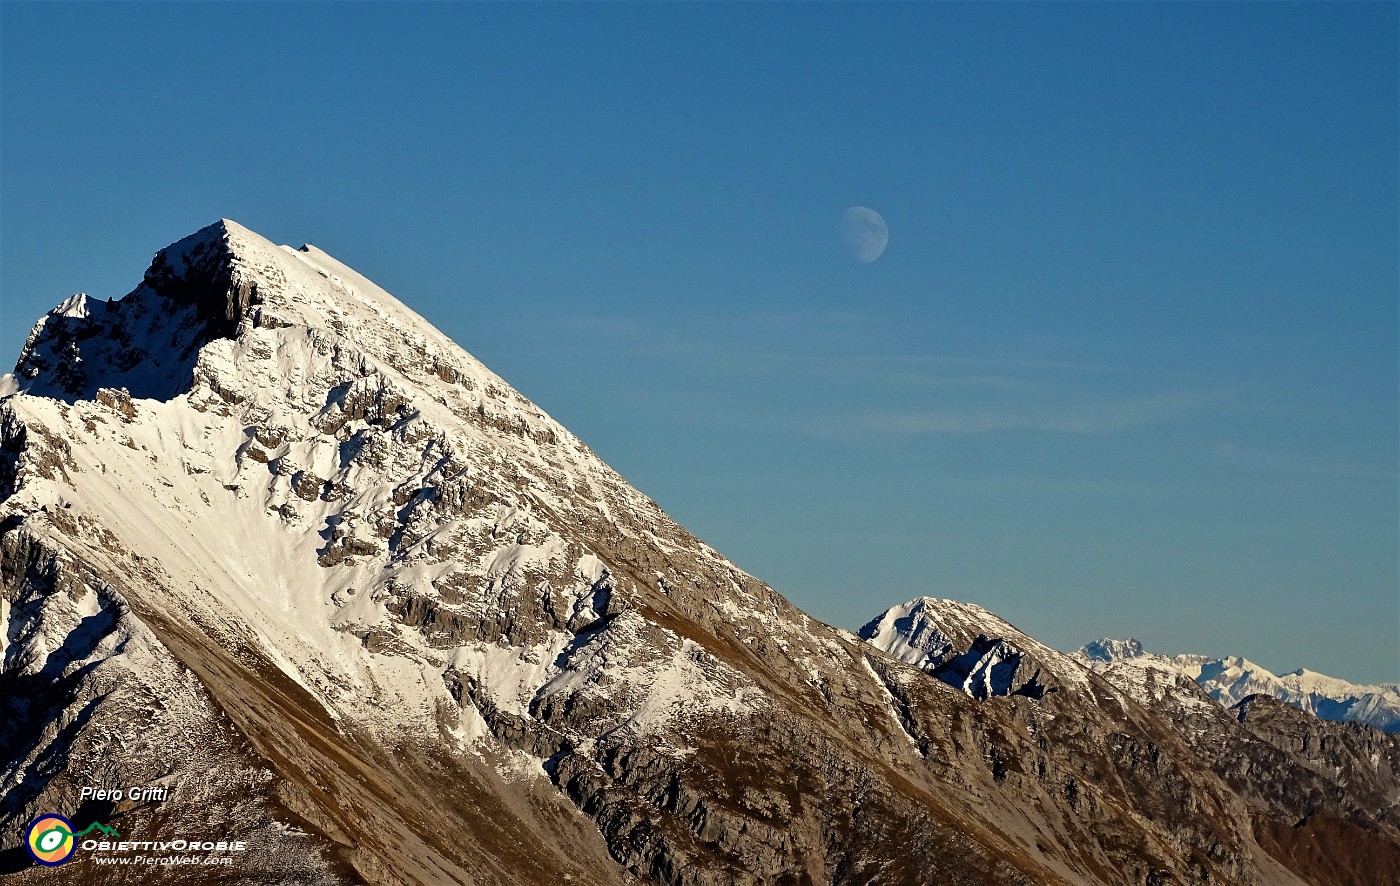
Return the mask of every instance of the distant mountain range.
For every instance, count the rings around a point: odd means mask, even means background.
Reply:
[[[1137,639],[1115,640],[1106,638],[1082,646],[1075,655],[1089,667],[1101,673],[1115,671],[1124,675],[1124,679],[1144,682],[1147,674],[1154,671],[1179,674],[1199,684],[1209,696],[1226,707],[1230,707],[1253,695],[1268,695],[1324,720],[1364,723],[1389,732],[1400,732],[1400,684],[1359,685],[1302,668],[1278,675],[1242,657],[1211,658],[1190,654],[1167,656],[1147,652]]]

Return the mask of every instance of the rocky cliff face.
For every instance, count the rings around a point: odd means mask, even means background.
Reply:
[[[224,221],[162,250],[139,287],[117,303],[74,298],[41,320],[0,395],[0,619],[5,625],[0,674],[0,867],[22,867],[21,832],[37,812],[96,815],[139,840],[192,832],[253,843],[236,874],[258,882],[489,883],[1352,883],[1360,867],[1325,869],[1301,860],[1314,846],[1337,858],[1398,845],[1394,819],[1367,810],[1394,797],[1394,772],[1348,754],[1352,776],[1372,779],[1363,795],[1219,706],[1211,727],[1251,743],[1215,749],[1193,739],[1177,719],[978,609],[928,600],[872,623],[867,641],[815,621],[680,527],[561,426],[386,292],[314,247],[282,248]],[[79,810],[78,790],[91,785],[169,785],[167,802]],[[1316,788],[1327,827],[1298,837],[1286,793],[1301,778]],[[150,882],[151,870],[103,868],[82,855],[57,871],[116,882]],[[157,879],[199,881],[199,872],[158,870]],[[51,873],[29,868],[14,874],[20,883]],[[1277,778],[1281,793],[1254,789]]]

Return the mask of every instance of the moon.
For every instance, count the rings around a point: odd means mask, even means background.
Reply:
[[[843,216],[843,229],[845,243],[853,258],[858,262],[864,264],[874,262],[882,255],[888,244],[889,234],[887,225],[881,215],[874,210],[863,206],[853,206],[846,209]]]

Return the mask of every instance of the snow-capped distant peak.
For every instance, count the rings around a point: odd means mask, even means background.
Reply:
[[[1119,640],[1104,638],[1085,645],[1078,652],[1089,660],[1108,662],[1137,657],[1144,655],[1144,649],[1140,641],[1134,638]]]

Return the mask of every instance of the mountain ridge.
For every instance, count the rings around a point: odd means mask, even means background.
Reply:
[[[219,222],[158,252],[140,285],[119,302],[71,301],[38,322],[0,401],[0,620],[6,624],[0,698],[0,846],[16,846],[29,815],[72,810],[89,769],[124,784],[169,783],[177,800],[149,808],[118,808],[124,834],[234,832],[262,847],[240,873],[266,882],[677,883],[1345,883],[1306,853],[1321,844],[1352,873],[1400,854],[1394,815],[1394,746],[1363,733],[1337,732],[1352,783],[1344,787],[1308,760],[1253,733],[1255,727],[1205,698],[1201,722],[1226,740],[1200,746],[1184,724],[970,604],[926,602],[916,615],[935,620],[937,648],[906,641],[938,675],[814,619],[686,531],[552,418],[388,293],[319,249],[278,247],[233,222]],[[1300,844],[1288,824],[1306,815],[1327,826]],[[901,637],[908,611],[887,621],[886,641]]]

